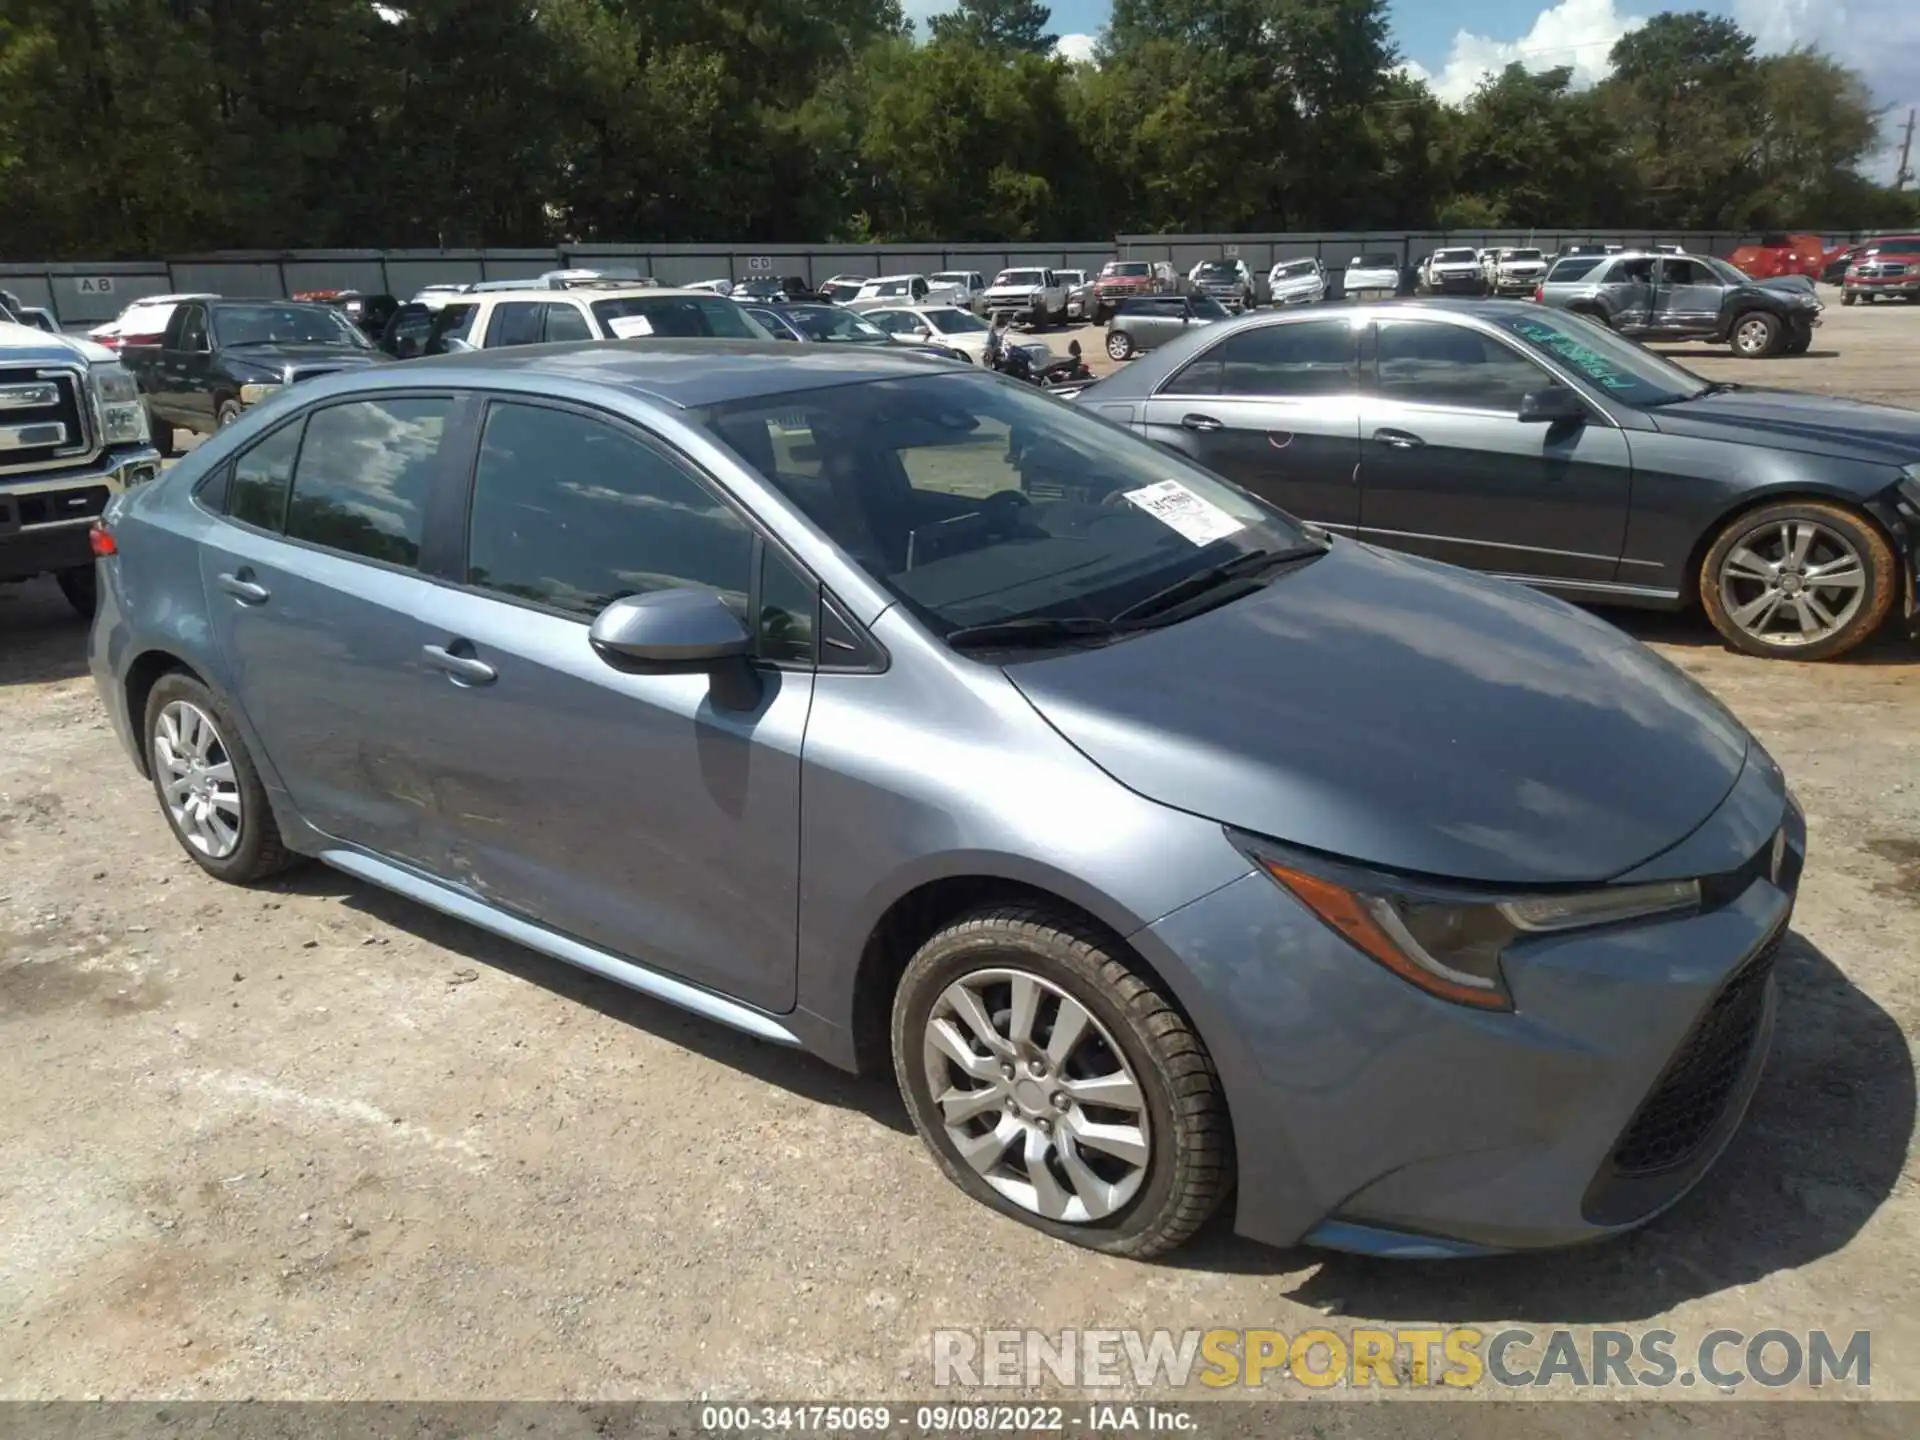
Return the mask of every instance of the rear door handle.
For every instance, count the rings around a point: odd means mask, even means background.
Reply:
[[[1206,433],[1216,432],[1224,428],[1223,423],[1216,418],[1204,414],[1190,413],[1181,418],[1180,425],[1188,430]]]
[[[444,647],[436,645],[425,645],[422,652],[428,663],[446,673],[456,682],[468,685],[481,685],[489,683],[498,678],[495,668],[474,657],[456,654]]]
[[[270,590],[247,577],[247,571],[238,574],[224,573],[217,576],[219,586],[243,604],[254,605],[262,604],[270,598]]]
[[[1392,448],[1406,450],[1421,448],[1425,443],[1422,438],[1409,432],[1395,429],[1379,429],[1374,432],[1371,438]]]

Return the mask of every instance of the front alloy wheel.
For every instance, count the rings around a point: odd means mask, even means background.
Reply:
[[[1777,504],[1748,515],[1724,532],[1707,557],[1702,578],[1702,598],[1710,619],[1726,640],[1750,654],[1811,660],[1830,658],[1855,648],[1881,624],[1891,606],[1898,572],[1886,538],[1864,518],[1838,506],[1812,501]]]
[[[892,1049],[895,1071],[916,1129],[947,1177],[977,1200],[1061,1239],[1109,1253],[1145,1258],[1178,1246],[1204,1223],[1233,1184],[1232,1141],[1217,1077],[1201,1039],[1156,986],[1133,969],[1126,949],[1074,916],[1035,906],[1009,905],[963,917],[926,941],[908,964],[893,998]]]

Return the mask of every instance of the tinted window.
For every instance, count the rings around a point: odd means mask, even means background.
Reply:
[[[815,638],[818,603],[817,587],[771,546],[766,546],[762,559],[757,652],[762,659],[812,664],[815,656]]]
[[[498,304],[491,317],[486,332],[485,345],[489,348],[533,344],[540,342],[543,305],[531,303]]]
[[[1376,354],[1380,396],[1393,401],[1517,413],[1522,396],[1553,383],[1551,377],[1537,365],[1498,340],[1464,326],[1428,322],[1388,321],[1379,324]]]
[[[1548,277],[1549,283],[1563,283],[1581,279],[1589,275],[1601,262],[1598,258],[1581,257],[1561,260],[1555,263]]]
[[[434,316],[425,305],[408,303],[398,311],[383,338],[382,347],[398,358],[411,358],[420,355],[422,344],[432,327]]]
[[[180,309],[181,320],[177,343],[179,349],[188,352],[200,351],[208,349],[208,337],[205,307],[198,305],[187,305]]]
[[[213,314],[213,328],[220,345],[229,347],[249,344],[280,343],[321,344],[365,348],[367,342],[357,329],[338,311],[329,306],[302,304],[226,304]]]
[[[475,585],[589,618],[617,598],[659,589],[691,585],[718,591],[745,613],[752,567],[753,535],[741,518],[694,478],[657,451],[607,424],[569,412],[514,404],[495,404],[489,413],[475,477],[470,530],[468,580]]]
[[[428,489],[451,402],[448,398],[400,398],[351,402],[317,410],[308,420],[287,517],[287,535],[348,554],[404,566],[415,566],[422,538]]]
[[[546,308],[546,318],[545,339],[549,342],[584,340],[593,338],[592,332],[583,314],[571,304],[551,303]]]
[[[1344,319],[1285,325],[1273,325],[1239,332],[1211,350],[1188,371],[1194,382],[1204,385],[1209,378],[1220,394],[1283,397],[1347,394],[1357,391],[1354,330]]]
[[[479,307],[473,303],[449,304],[441,310],[423,347],[423,354],[447,354],[447,341],[456,339],[465,340],[469,338],[472,324]]]
[[[652,335],[687,338],[771,339],[771,335],[750,318],[737,302],[716,296],[636,296],[592,301],[592,310],[606,333],[621,339]]]
[[[299,449],[302,426],[298,421],[275,431],[236,459],[226,492],[226,514],[238,521],[276,532],[282,528],[295,459]]]

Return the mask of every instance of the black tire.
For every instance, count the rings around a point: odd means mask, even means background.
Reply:
[[[1135,353],[1135,347],[1130,335],[1123,331],[1109,331],[1105,343],[1105,348],[1109,358],[1115,361],[1125,361]]]
[[[91,620],[97,607],[97,575],[95,565],[91,564],[56,571],[55,578],[63,596],[81,618]]]
[[[1697,581],[1699,598],[1709,621],[1729,645],[1749,655],[1816,662],[1841,656],[1860,645],[1880,627],[1891,608],[1901,582],[1900,566],[1887,539],[1875,525],[1854,510],[1822,500],[1790,500],[1760,507],[1737,517],[1722,530],[1704,559]],[[1865,577],[1863,600],[1854,616],[1840,629],[1823,640],[1809,643],[1770,644],[1750,634],[1730,617],[1720,581],[1729,555],[1743,542],[1797,520],[1810,520],[1839,533],[1858,554]]]
[[[216,412],[216,423],[219,428],[223,429],[237,422],[244,412],[238,401],[232,398],[219,403]]]
[[[142,740],[155,793],[161,809],[183,850],[208,874],[236,886],[254,883],[300,863],[301,858],[285,846],[263,787],[231,713],[203,683],[182,671],[163,675],[150,692],[143,717]],[[155,737],[163,709],[176,700],[191,704],[213,720],[221,750],[231,765],[241,802],[238,842],[230,854],[216,858],[193,846],[174,820],[164,789],[164,771],[156,752]]]
[[[1848,307],[1855,305],[1857,301],[1858,297],[1854,291],[1844,291],[1841,300],[1842,305]]]
[[[1729,329],[1729,343],[1734,356],[1746,359],[1768,358],[1780,353],[1785,340],[1785,327],[1778,317],[1766,311],[1750,310],[1735,317]]]
[[[160,419],[149,405],[147,411],[152,443],[162,457],[173,457],[177,452],[175,446],[174,428],[171,424]]]
[[[1235,1173],[1231,1131],[1216,1072],[1201,1039],[1161,992],[1133,968],[1126,953],[1074,917],[1039,906],[1012,905],[985,910],[951,925],[925,943],[909,963],[896,991],[892,1019],[892,1051],[898,1080],[915,1128],[948,1178],[973,1198],[1056,1238],[1105,1253],[1145,1259],[1175,1248],[1199,1231],[1231,1190]],[[1045,1218],[1002,1195],[960,1156],[929,1087],[922,1040],[934,1006],[948,986],[972,972],[1001,968],[1023,970],[1064,991],[1093,1017],[1116,1045],[1144,1096],[1149,1134],[1147,1172],[1135,1196],[1103,1219],[1078,1223]]]
[[[1810,349],[1813,341],[1813,330],[1810,324],[1800,323],[1794,325],[1789,331],[1780,353],[1787,355],[1803,355]]]

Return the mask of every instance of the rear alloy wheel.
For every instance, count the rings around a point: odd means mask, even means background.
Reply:
[[[219,428],[224,429],[235,423],[240,419],[243,412],[238,402],[234,400],[228,400],[220,403],[216,412],[216,421]]]
[[[1784,328],[1778,318],[1765,312],[1748,312],[1735,320],[1731,336],[1731,346],[1735,355],[1749,359],[1763,358],[1777,353],[1781,347]]]
[[[229,883],[246,884],[284,870],[299,859],[283,843],[258,774],[229,714],[207,687],[190,675],[177,671],[163,676],[150,691],[144,721],[148,767],[160,804],[184,850],[208,873]]]
[[[1892,605],[1899,572],[1889,543],[1870,522],[1843,507],[1815,500],[1770,505],[1741,517],[1723,533],[1707,555],[1700,579],[1701,598],[1709,619],[1728,642],[1746,653],[1772,658],[1819,660],[1837,657],[1855,648],[1880,626]]]
[[[1125,361],[1134,353],[1134,346],[1130,336],[1123,331],[1109,331],[1105,343],[1106,352],[1113,361]]]
[[[1014,906],[976,913],[932,937],[911,960],[895,993],[891,1045],[897,1076],[916,1129],[949,1179],[983,1203],[1058,1238],[1108,1253],[1146,1258],[1182,1244],[1208,1219],[1232,1184],[1233,1164],[1227,1117],[1212,1063],[1186,1020],[1117,950],[1073,918],[1036,907]]]

